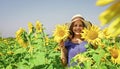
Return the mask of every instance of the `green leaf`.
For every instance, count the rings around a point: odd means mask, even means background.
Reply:
[[[108,69],[106,65],[105,67],[105,63],[104,65],[100,65],[99,68],[100,69]]]
[[[100,55],[96,54],[94,54],[93,57],[94,61],[98,64],[100,63],[100,59],[101,59]]]
[[[38,65],[45,64],[45,53],[43,52],[41,52],[39,53],[34,54],[34,56],[31,60],[30,58],[30,63],[34,65]]]
[[[14,53],[14,54],[18,54],[26,52],[26,49],[22,48],[17,49]]]
[[[12,69],[12,67],[10,63],[6,68],[7,69]]]
[[[92,61],[87,61],[83,64],[85,64],[85,69],[91,69],[91,67]]]

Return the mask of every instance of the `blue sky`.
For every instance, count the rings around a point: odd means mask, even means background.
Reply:
[[[34,26],[37,19],[38,20],[43,24],[43,26],[47,29],[44,31],[48,34],[52,34],[54,32],[51,32],[55,29],[55,25],[60,24],[67,23],[65,22],[70,22],[72,16],[76,14],[80,14],[87,20],[98,26],[100,26],[100,21],[98,19],[99,14],[105,10],[107,8],[105,7],[100,7],[95,5],[95,4],[97,0],[0,0],[0,32],[2,37],[13,37],[15,36],[15,32],[21,27],[27,30],[28,30],[28,26],[27,28],[28,22],[32,22]]]

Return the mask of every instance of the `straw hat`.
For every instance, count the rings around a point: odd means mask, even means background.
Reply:
[[[86,21],[82,15],[81,14],[77,14],[75,15],[71,18],[71,22],[73,22],[80,19],[82,20],[87,28],[91,28],[89,27],[93,25],[92,24],[90,21]]]
[[[83,20],[84,24],[85,24],[86,28],[90,29],[90,28],[92,25],[93,24],[89,21]]]
[[[72,21],[74,21],[74,19],[79,18],[83,19],[84,21],[84,17],[80,14],[77,14],[73,16],[71,20]]]

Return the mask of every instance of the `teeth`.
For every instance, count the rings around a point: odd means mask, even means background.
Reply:
[[[80,34],[76,32],[75,34]]]

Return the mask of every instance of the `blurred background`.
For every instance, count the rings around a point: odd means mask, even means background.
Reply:
[[[35,25],[35,23],[38,19],[41,22],[46,29],[45,28],[45,32],[51,36],[52,35],[54,28],[55,30],[55,25],[70,22],[71,19],[73,15],[77,14],[81,14],[85,19],[98,26],[102,28],[100,24],[100,22],[98,18],[99,14],[106,9],[107,6],[101,7],[96,6],[95,4],[97,0],[33,0],[35,1],[31,0],[0,0],[0,36],[3,37],[15,37],[15,32],[21,27],[27,30],[28,30],[28,22],[32,22],[33,25]]]

